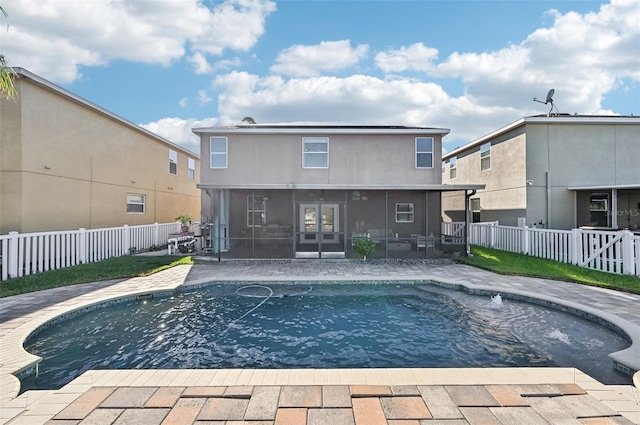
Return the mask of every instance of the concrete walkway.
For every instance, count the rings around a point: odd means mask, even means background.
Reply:
[[[499,275],[467,266],[454,264],[379,264],[345,260],[296,260],[265,263],[251,261],[214,263],[210,265],[179,266],[149,277],[96,283],[0,299],[0,424],[26,424],[129,423],[300,424],[308,425],[331,424],[393,424],[397,425],[494,423],[499,424],[555,423],[608,424],[640,423],[640,391],[632,386],[606,386],[573,368],[423,369],[256,370],[162,370],[88,371],[60,390],[27,392],[17,397],[20,382],[13,376],[33,367],[40,360],[24,351],[22,344],[29,334],[56,317],[113,299],[157,292],[170,292],[182,285],[198,285],[213,281],[408,280],[433,280],[452,285],[461,285],[472,291],[500,292],[504,296],[535,297],[601,318],[624,330],[634,341],[633,347],[612,356],[620,366],[640,370],[640,296],[556,281]]]

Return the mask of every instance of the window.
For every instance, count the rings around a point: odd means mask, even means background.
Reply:
[[[303,145],[303,155],[302,164],[303,168],[328,168],[328,157],[329,141],[328,137],[305,137],[302,139]]]
[[[471,222],[476,223],[481,221],[481,215],[480,198],[474,198],[470,199],[470,208],[472,215],[472,217]]]
[[[188,179],[191,180],[195,180],[195,160],[192,158],[188,158]]]
[[[433,137],[417,137],[415,140],[415,150],[416,154],[415,159],[415,168],[433,168]]]
[[[395,219],[396,223],[410,223],[414,222],[414,203],[396,203],[396,217]]]
[[[178,155],[176,151],[170,149],[169,152],[169,173],[173,175],[177,175],[177,169]]]
[[[592,192],[590,198],[590,226],[603,227],[610,227],[609,215],[609,193],[602,193]]]
[[[135,194],[127,194],[127,213],[138,214],[145,214],[145,195]]]
[[[447,161],[446,163],[446,161],[442,161],[442,172],[444,175],[446,168]]]
[[[247,227],[260,227],[266,224],[266,204],[267,198],[261,195],[248,195],[247,198]]]
[[[491,159],[491,143],[489,142],[482,145],[481,145],[480,149],[480,153],[481,171],[490,169]]]
[[[227,168],[228,162],[228,141],[227,137],[210,137],[210,168],[214,169],[218,169]]]
[[[450,179],[455,179],[457,176],[457,157],[451,157],[450,160]]]

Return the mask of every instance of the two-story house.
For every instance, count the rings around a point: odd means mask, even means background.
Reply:
[[[200,208],[200,191],[196,186],[199,176],[199,156],[103,108],[24,69],[16,68],[18,78],[14,80],[17,96],[14,100],[0,98],[0,235],[15,231],[25,233],[32,232],[149,224],[156,222],[173,222],[178,214],[189,213],[196,218]]]
[[[437,240],[441,224],[441,192],[451,190],[464,191],[480,187],[472,185],[442,185],[440,169],[442,138],[450,130],[438,128],[312,124],[250,125],[192,129],[201,139],[202,171],[199,187],[202,191],[202,221],[209,224],[204,246],[221,256],[233,258],[336,258],[353,257],[353,240],[368,237],[377,241],[377,248],[371,258],[421,258],[438,255],[444,251]]]
[[[582,227],[639,229],[640,223],[640,116],[585,116],[560,114],[525,117],[444,155],[442,166],[442,181],[447,184],[483,184],[487,186],[471,198],[472,221],[498,221],[503,225],[567,229]],[[445,220],[463,221],[464,199],[459,196],[445,194],[442,199]]]

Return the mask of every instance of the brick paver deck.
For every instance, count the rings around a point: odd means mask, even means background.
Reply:
[[[640,424],[640,391],[632,386],[607,386],[572,368],[388,369],[246,370],[145,370],[89,371],[59,390],[28,391],[18,397],[19,383],[13,375],[32,366],[39,360],[22,349],[23,340],[41,325],[65,313],[116,298],[174,290],[182,285],[197,285],[212,281],[347,280],[434,280],[467,288],[536,296],[593,313],[622,327],[633,339],[635,345],[620,358],[634,365],[640,342],[640,296],[550,280],[498,275],[463,265],[365,263],[349,261],[304,260],[269,263],[239,262],[177,267],[149,277],[89,284],[0,299],[0,425],[80,424],[225,424],[375,425],[538,424]]]

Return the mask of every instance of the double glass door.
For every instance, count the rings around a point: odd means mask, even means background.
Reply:
[[[305,244],[336,244],[340,242],[339,231],[339,208],[338,204],[324,204],[315,203],[311,204],[300,204],[300,243]]]

